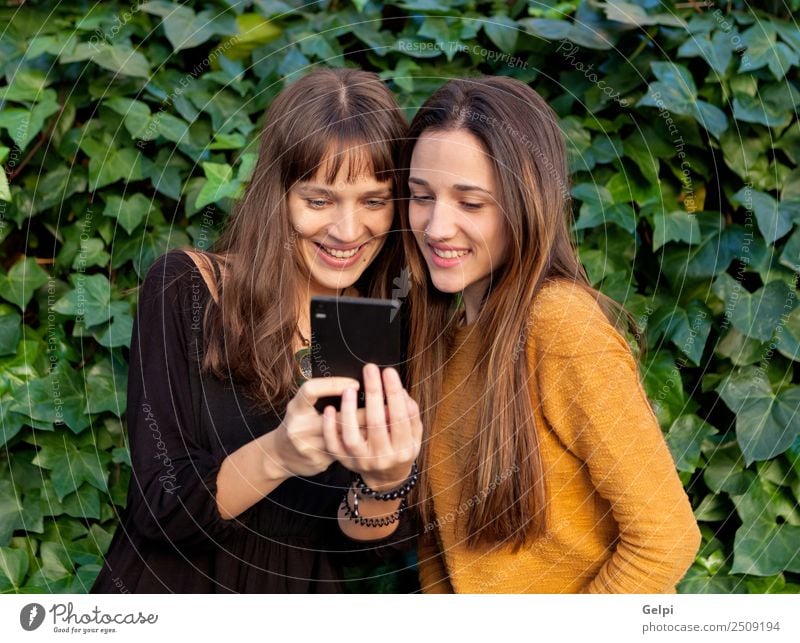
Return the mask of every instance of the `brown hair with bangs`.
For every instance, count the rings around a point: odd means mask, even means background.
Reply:
[[[346,163],[347,182],[369,173],[381,182],[391,180],[395,197],[398,189],[397,158],[407,124],[390,91],[375,73],[345,68],[316,70],[283,90],[271,104],[261,134],[257,164],[245,194],[237,204],[225,230],[209,251],[224,262],[223,283],[218,285],[219,305],[209,302],[204,320],[206,342],[202,365],[203,371],[224,379],[232,374],[244,384],[245,393],[261,408],[273,411],[294,396],[298,371],[291,349],[298,325],[301,289],[310,275],[297,247],[287,205],[289,191],[298,182],[322,173],[330,184]],[[365,296],[386,296],[393,275],[399,274],[402,248],[395,220],[377,257],[354,286]]]
[[[485,340],[479,352],[473,373],[486,373],[478,403],[476,439],[472,442],[462,478],[463,498],[486,498],[472,507],[466,516],[467,545],[474,548],[483,545],[511,544],[515,550],[545,534],[547,495],[528,385],[531,380],[526,359],[513,359],[521,345],[527,344],[531,310],[535,296],[547,280],[563,279],[576,283],[591,293],[612,322],[617,311],[630,327],[634,320],[617,303],[591,288],[570,233],[571,209],[566,151],[556,114],[534,90],[520,81],[505,77],[485,77],[448,81],[425,102],[412,121],[401,158],[401,223],[409,231],[407,180],[415,141],[429,131],[467,130],[480,141],[493,167],[510,247],[504,265],[491,275],[491,281],[473,331]],[[427,432],[434,426],[452,332],[458,322],[453,295],[438,291],[432,283],[424,259],[412,233],[403,235],[413,286],[410,293],[411,336],[409,350],[409,377],[412,397],[418,401]],[[419,459],[422,475],[414,497],[423,524],[434,524],[431,490],[426,474],[430,456],[424,440]]]

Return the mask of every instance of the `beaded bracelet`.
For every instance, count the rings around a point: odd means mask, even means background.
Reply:
[[[370,497],[377,500],[386,501],[396,500],[400,498],[405,498],[415,486],[418,480],[418,470],[416,462],[414,462],[409,477],[398,488],[384,492],[378,492],[370,488],[365,482],[361,474],[356,473],[354,481],[358,490],[363,496]]]
[[[353,489],[354,501],[354,506],[351,507],[348,500],[349,490],[344,495],[341,505],[345,515],[348,519],[359,525],[369,527],[381,527],[390,525],[398,521],[402,512],[406,509],[406,503],[404,498],[400,505],[394,513],[388,516],[377,518],[370,518],[358,515],[358,498],[357,491]]]

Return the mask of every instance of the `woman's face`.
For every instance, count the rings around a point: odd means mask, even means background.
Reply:
[[[343,163],[333,183],[325,183],[325,164],[310,180],[297,183],[289,192],[288,205],[291,222],[297,235],[296,241],[310,274],[309,288],[313,294],[333,294],[354,284],[377,255],[384,243],[393,221],[394,207],[391,181],[380,182],[372,174],[365,174],[349,183],[344,180],[348,165],[347,158]]]
[[[438,290],[448,293],[463,292],[467,305],[481,300],[488,285],[490,274],[504,263],[507,245],[507,234],[496,188],[493,168],[479,140],[466,130],[423,133],[415,145],[410,164],[409,183],[410,195],[409,212],[410,226],[426,261],[433,283]]]

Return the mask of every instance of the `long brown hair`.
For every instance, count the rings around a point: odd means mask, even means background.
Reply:
[[[400,145],[407,125],[394,98],[377,74],[349,68],[316,70],[283,90],[271,104],[261,133],[258,159],[248,188],[235,208],[225,230],[209,251],[225,261],[225,273],[219,289],[219,306],[210,301],[204,318],[206,342],[202,365],[203,370],[224,379],[233,375],[243,383],[245,393],[265,410],[275,410],[295,394],[298,368],[291,352],[298,322],[298,296],[309,275],[294,238],[286,198],[293,185],[324,170],[326,182],[332,183],[345,162],[348,182],[369,171],[380,181],[392,180],[393,195],[398,195],[397,165]],[[366,296],[386,296],[393,276],[399,274],[403,247],[395,221],[378,256],[357,282],[356,288]]]
[[[530,380],[527,359],[511,359],[527,343],[531,307],[537,293],[548,280],[564,279],[590,290],[608,317],[615,309],[631,320],[617,304],[593,289],[578,258],[570,230],[571,208],[566,151],[556,114],[533,89],[521,82],[504,76],[450,80],[426,101],[412,121],[401,158],[403,199],[400,208],[403,230],[409,230],[407,178],[414,144],[425,131],[467,130],[481,142],[493,168],[510,246],[505,264],[491,275],[491,282],[472,332],[485,339],[477,355],[474,371],[492,374],[484,379],[477,409],[477,428],[462,475],[464,498],[486,498],[468,511],[466,522],[468,547],[509,543],[516,550],[546,533],[547,492],[528,387]],[[439,291],[433,286],[423,257],[412,234],[403,235],[413,286],[409,297],[411,321],[409,377],[413,397],[419,402],[425,427],[429,430],[434,426],[447,354],[458,318],[453,296]],[[422,474],[415,500],[423,525],[434,524],[432,493],[425,471],[430,467],[430,453],[425,443],[419,457]]]

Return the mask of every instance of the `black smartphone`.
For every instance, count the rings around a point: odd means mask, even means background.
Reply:
[[[401,304],[399,300],[347,297],[313,296],[311,302],[310,318],[311,326],[311,339],[310,354],[312,369],[312,377],[342,376],[357,379],[360,383],[358,394],[358,406],[362,408],[365,404],[364,384],[362,374],[363,365],[373,363],[381,368],[393,367],[402,373],[402,321],[399,313]],[[341,397],[328,397],[319,399],[315,406],[321,413],[328,404],[339,410]]]

